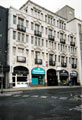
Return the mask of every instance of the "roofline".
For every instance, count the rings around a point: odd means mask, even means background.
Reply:
[[[68,23],[74,20],[78,20],[78,21],[82,22],[82,20],[77,18],[74,18],[70,20],[66,23]]]
[[[50,13],[55,15],[65,20],[68,20],[66,18],[62,17],[51,11],[41,6],[36,3],[32,2],[34,1],[28,0],[24,5],[19,8],[20,11],[21,9],[22,8],[27,4],[30,2],[31,3],[49,12],[50,12]]]

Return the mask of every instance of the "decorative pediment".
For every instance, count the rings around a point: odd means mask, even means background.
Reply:
[[[71,37],[74,37],[73,33],[72,33],[68,35]]]
[[[54,30],[55,29],[51,26],[47,26],[48,29]]]
[[[62,30],[58,31],[63,34],[66,33]]]
[[[37,20],[38,21],[32,21],[36,24],[41,25],[41,23]]]
[[[26,19],[25,18],[27,17],[24,15],[20,14],[16,14],[18,17]]]
[[[48,53],[52,54],[56,54],[55,53],[53,50],[49,50]]]
[[[69,56],[72,58],[76,58],[76,56],[74,55]]]
[[[42,51],[39,47],[35,47],[37,48],[34,48],[35,51]]]
[[[62,56],[66,56],[66,54],[64,53],[59,54]]]

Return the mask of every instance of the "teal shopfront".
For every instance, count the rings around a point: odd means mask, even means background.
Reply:
[[[45,83],[45,70],[43,68],[37,67],[33,69],[32,70],[32,85],[44,85]]]

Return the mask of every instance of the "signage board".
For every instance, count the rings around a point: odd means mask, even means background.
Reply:
[[[32,70],[32,74],[45,74],[45,70],[42,68],[37,67]]]

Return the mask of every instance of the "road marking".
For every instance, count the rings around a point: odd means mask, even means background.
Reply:
[[[40,96],[40,98],[42,98],[46,99],[48,97],[46,96]]]
[[[21,97],[29,97],[29,95],[24,95]]]
[[[22,95],[13,95],[13,97],[20,97]]]
[[[71,98],[68,100],[75,101],[77,100],[75,98]]]
[[[11,96],[13,94],[6,94],[3,96]]]
[[[59,97],[51,96],[51,98],[56,99]]]
[[[33,95],[30,97],[38,98],[40,96],[38,95]]]
[[[66,100],[68,98],[66,97],[61,97],[58,99],[62,100]]]
[[[82,113],[82,105],[78,105],[80,106],[76,106],[75,108],[71,108],[68,110],[73,111],[71,110],[81,111]]]

